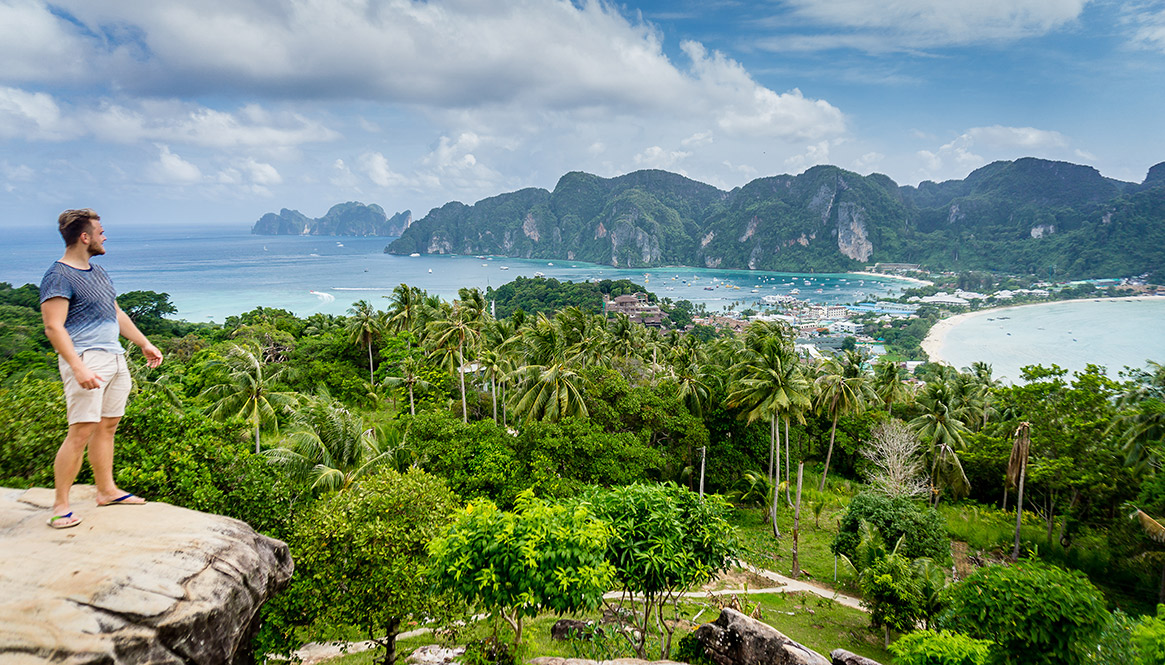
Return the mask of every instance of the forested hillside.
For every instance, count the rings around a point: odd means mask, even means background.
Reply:
[[[1061,278],[1150,275],[1165,282],[1165,181],[1158,164],[1141,184],[1113,180],[1086,166],[1028,158],[1010,162],[997,162],[974,171],[964,180],[901,187],[884,175],[863,176],[832,166],[817,166],[799,175],[765,177],[728,192],[664,171],[641,171],[609,179],[579,172],[565,174],[552,192],[532,188],[488,198],[473,205],[449,203],[416,222],[386,248],[386,253],[456,253],[589,261],[626,268],[668,265],[810,272],[854,270],[875,262],[914,262],[934,270],[991,270]]]

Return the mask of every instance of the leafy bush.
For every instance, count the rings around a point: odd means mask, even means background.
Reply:
[[[992,643],[988,640],[980,640],[945,630],[937,632],[929,630],[922,630],[905,635],[889,647],[896,657],[899,665],[987,665],[989,654],[989,649]]]
[[[21,380],[9,388],[0,388],[0,485],[10,487],[53,486],[53,458],[68,430],[66,411],[61,382],[28,378]],[[81,479],[91,478],[89,467],[84,466]]]
[[[606,557],[615,566],[615,577],[622,589],[643,603],[642,613],[635,616],[637,634],[633,645],[639,658],[646,658],[646,641],[654,612],[659,612],[684,592],[707,581],[734,561],[737,554],[733,528],[726,518],[731,507],[718,495],[701,496],[673,483],[655,484],[640,483],[607,491],[591,490],[580,497],[583,504],[592,507],[599,517],[610,522],[616,536],[609,541]],[[663,621],[665,636],[662,657],[668,659],[675,623]]]
[[[909,561],[895,552],[876,561],[862,572],[860,582],[864,598],[862,604],[871,612],[871,625],[886,629],[887,643],[890,629],[901,632],[912,629],[922,616],[922,597],[921,586]]]
[[[831,552],[854,559],[861,537],[861,523],[865,521],[877,530],[891,550],[902,537],[899,554],[909,559],[927,557],[939,562],[947,562],[950,557],[949,545],[944,522],[940,514],[932,508],[922,509],[915,503],[903,497],[893,498],[871,493],[863,493],[855,496],[841,519],[839,532],[831,544]]]
[[[514,645],[521,643],[523,619],[548,609],[558,613],[595,610],[600,604],[614,572],[605,555],[611,532],[607,524],[595,518],[584,506],[568,507],[543,501],[527,491],[519,495],[515,512],[503,512],[488,500],[470,504],[449,528],[428,547],[433,559],[431,570],[436,583],[468,603],[502,616],[515,631]]]
[[[1059,665],[1074,665],[1085,662],[1086,651],[1093,645],[1109,617],[1102,595],[1082,574],[1035,562],[1025,562],[1014,566],[995,565],[978,569],[964,580],[950,587],[947,594],[947,607],[937,620],[938,626],[955,630],[977,638],[994,640],[993,657],[996,661]]]
[[[287,603],[299,616],[284,617],[284,626],[307,623],[336,630],[351,625],[386,649],[385,663],[391,665],[395,657],[395,638],[404,619],[430,617],[449,610],[450,600],[432,592],[426,572],[429,565],[428,546],[432,538],[447,525],[457,508],[457,499],[442,480],[416,469],[404,474],[390,470],[363,479],[348,490],[330,495],[298,518],[290,543],[297,573]]]
[[[245,521],[257,530],[278,538],[285,538],[291,522],[292,498],[289,486],[265,458],[252,454],[241,423],[219,423],[197,414],[176,412],[161,394],[142,393],[131,401],[117,434],[115,476],[118,485],[146,497],[201,511],[224,515]]]
[[[1132,629],[1132,639],[1140,653],[1140,657],[1145,664],[1160,663],[1165,663],[1165,605],[1157,605],[1157,616],[1148,616],[1141,619]]]

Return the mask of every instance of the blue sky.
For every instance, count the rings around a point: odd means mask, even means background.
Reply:
[[[577,169],[609,177],[644,168],[665,168],[728,190],[758,178],[831,163],[863,174],[881,172],[903,184],[958,178],[991,161],[1033,156],[1092,165],[1109,177],[1138,182],[1165,154],[1165,1],[1047,0],[839,0],[571,2],[552,0],[166,0],[0,0],[0,225],[50,224],[67,207],[93,207],[113,224],[250,224],[265,212],[287,207],[318,217],[336,202],[357,200],[420,215],[450,200],[467,202],[529,186],[551,188],[563,173]]]

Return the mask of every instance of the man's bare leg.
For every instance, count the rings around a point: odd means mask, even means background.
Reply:
[[[94,473],[94,479],[97,490],[96,501],[98,505],[108,504],[128,494],[118,488],[113,477],[114,437],[121,417],[102,418],[88,447],[88,458]],[[122,503],[141,503],[144,501],[136,497],[131,497]]]
[[[63,515],[69,513],[69,492],[80,470],[86,448],[94,437],[100,423],[94,422],[84,422],[69,425],[68,433],[55,458],[54,471],[55,497],[53,511],[53,515]]]

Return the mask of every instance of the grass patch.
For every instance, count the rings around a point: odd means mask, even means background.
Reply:
[[[881,646],[880,632],[870,629],[868,614],[811,594],[752,594],[741,601],[749,608],[759,604],[762,620],[794,640],[820,653],[827,658],[832,649],[843,648],[887,665],[894,665],[893,656]],[[636,657],[627,641],[609,631],[606,639],[594,641],[557,641],[550,639],[551,628],[560,617],[553,614],[543,614],[527,622],[523,630],[524,642],[520,655],[522,660],[542,656],[604,660]],[[680,603],[680,622],[672,642],[673,655],[680,639],[702,623],[714,621],[721,613],[718,606],[703,599]],[[327,662],[332,665],[370,665],[380,662],[382,651],[376,650],[340,656]],[[398,662],[402,662],[413,650],[424,645],[441,643],[432,633],[397,642]],[[457,638],[458,643],[487,638],[494,631],[488,620],[482,620],[462,631]],[[648,639],[648,658],[659,659],[661,651],[660,639]],[[509,640],[513,636],[504,625],[498,632],[502,640]],[[597,620],[601,613],[595,612],[588,615],[573,617],[582,620]]]
[[[843,560],[836,558],[837,576],[835,581],[834,572],[835,558],[829,547],[838,532],[838,523],[855,491],[853,482],[842,479],[828,479],[825,492],[815,491],[821,475],[807,468],[804,476],[798,549],[802,578],[851,595],[859,595],[856,572]],[[794,509],[789,506],[782,491],[777,512],[777,524],[782,536],[779,540],[774,538],[771,525],[766,522],[760,508],[738,508],[729,520],[736,527],[742,550],[742,559],[752,565],[786,575],[791,575]],[[795,478],[789,495],[795,497]]]

